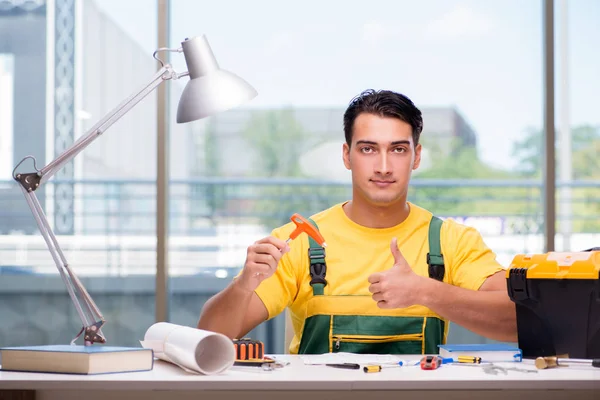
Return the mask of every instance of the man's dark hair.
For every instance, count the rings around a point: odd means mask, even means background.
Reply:
[[[343,123],[346,143],[351,146],[352,140],[353,126],[355,121],[359,114],[364,113],[368,113],[383,117],[390,117],[399,119],[411,125],[414,146],[418,145],[423,126],[422,113],[413,103],[409,98],[402,94],[387,90],[376,91],[372,89],[369,89],[352,99],[344,114]]]

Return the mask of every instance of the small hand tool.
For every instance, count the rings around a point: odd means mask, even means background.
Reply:
[[[404,361],[399,361],[399,362],[392,364],[385,364],[367,365],[363,367],[363,371],[366,373],[381,372],[382,369],[389,368],[400,367],[404,365]]]
[[[330,367],[346,369],[359,369],[360,367],[360,365],[355,363],[341,363],[339,364],[326,364],[326,366]]]
[[[540,357],[536,358],[535,363],[537,369],[543,369],[559,367],[573,365],[585,365],[600,368],[600,358],[592,359],[572,359],[567,357],[553,356],[547,357]]]
[[[434,370],[440,367],[442,364],[443,359],[442,358],[438,356],[429,355],[424,357],[420,360],[420,365],[421,369],[426,370]]]
[[[315,240],[320,246],[327,247],[325,240],[316,227],[313,225],[306,219],[299,214],[295,212],[290,219],[296,226],[295,230],[292,232],[286,242],[287,243],[296,238],[300,233],[304,232]]]

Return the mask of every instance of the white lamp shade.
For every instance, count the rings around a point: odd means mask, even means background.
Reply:
[[[188,69],[190,80],[184,89],[178,105],[177,118],[177,123],[185,123],[206,117],[235,107],[257,96],[256,90],[244,80],[236,75],[219,67],[206,37],[202,36],[186,39],[182,44],[182,48]]]
[[[233,108],[250,100],[257,96],[257,92],[253,87],[240,77],[226,70],[219,69],[213,71],[206,75],[190,80],[185,87],[180,99],[177,112],[177,123],[184,123],[200,119]]]

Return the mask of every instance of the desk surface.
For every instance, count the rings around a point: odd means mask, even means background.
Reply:
[[[388,368],[378,373],[365,373],[361,370],[347,370],[318,365],[305,365],[299,356],[276,356],[291,363],[287,367],[268,372],[256,367],[234,367],[219,375],[206,376],[189,373],[174,365],[157,360],[152,371],[90,376],[0,371],[0,389],[57,390],[98,390],[170,390],[174,391],[207,390],[258,390],[262,391],[281,390],[309,391],[320,390],[501,390],[552,390],[556,389],[585,390],[600,390],[600,369],[589,367],[567,367],[537,371],[531,362],[509,364],[505,363],[497,364],[503,366],[516,366],[533,370],[538,373],[527,373],[509,370],[506,374],[490,375],[477,366],[444,365],[437,370],[425,371],[416,366]]]

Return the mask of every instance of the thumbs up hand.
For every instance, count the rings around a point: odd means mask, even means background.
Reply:
[[[419,300],[422,289],[426,283],[426,277],[420,276],[415,273],[401,253],[398,247],[396,238],[393,238],[390,245],[390,249],[394,258],[394,265],[389,269],[385,271],[371,274],[368,279],[370,284],[369,290],[372,294],[373,300],[377,302],[378,307],[387,309],[408,307],[412,305],[419,304]]]

